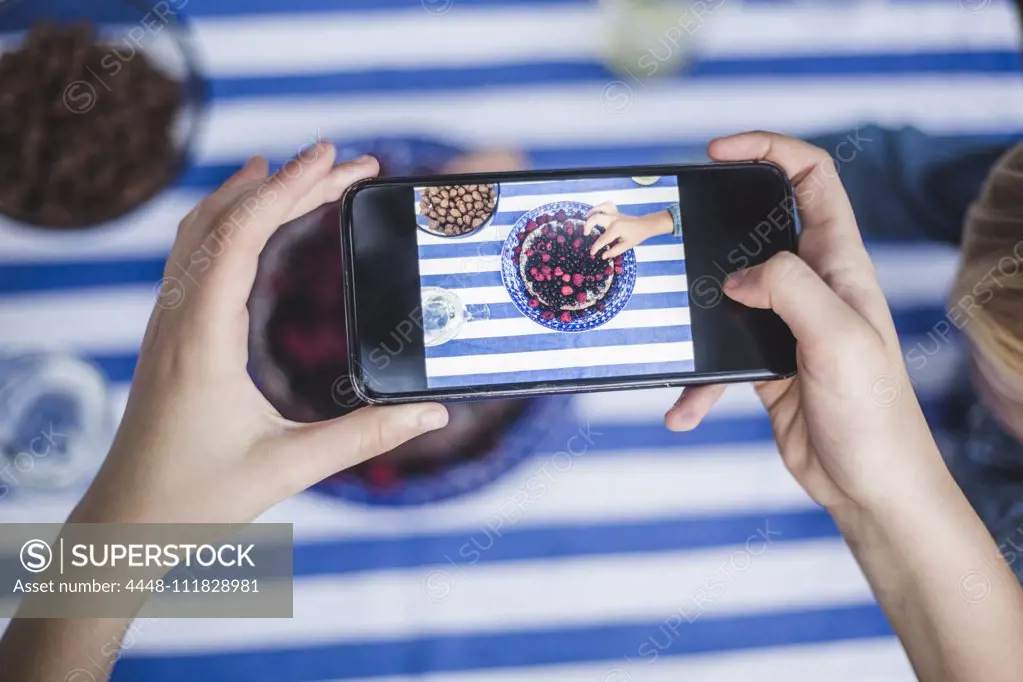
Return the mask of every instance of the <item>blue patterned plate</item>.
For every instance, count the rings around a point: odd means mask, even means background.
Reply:
[[[548,320],[542,318],[542,311],[538,308],[531,308],[528,304],[530,295],[514,262],[514,250],[519,244],[518,235],[524,231],[528,222],[546,214],[553,215],[562,210],[571,214],[585,214],[594,207],[578,202],[562,201],[545,204],[522,215],[511,230],[502,248],[501,261],[502,281],[514,305],[526,317],[540,325],[561,332],[579,332],[594,329],[613,319],[628,303],[634,291],[637,273],[637,263],[635,251],[631,249],[622,254],[623,273],[616,276],[612,285],[602,300],[605,309],[564,323],[558,318]]]

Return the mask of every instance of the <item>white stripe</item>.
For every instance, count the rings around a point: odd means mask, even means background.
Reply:
[[[611,113],[602,108],[603,82],[521,86],[489,90],[485,98],[476,92],[387,93],[369,96],[333,96],[245,99],[214,103],[196,153],[203,163],[232,161],[257,152],[279,159],[294,154],[320,135],[342,139],[406,134],[413,124],[418,132],[474,147],[568,146],[610,139],[622,144],[678,139],[680,121],[685,121],[685,137],[691,140],[762,127],[797,134],[854,127],[865,120],[892,126],[912,124],[932,133],[953,133],[1015,130],[1021,125],[1017,112],[1023,109],[1023,91],[1018,86],[1018,75],[927,74],[910,76],[829,77],[788,80],[736,79],[656,82],[643,89],[636,85],[627,96],[620,87],[604,92],[611,108],[631,100],[624,112]],[[545,103],[542,116],[537,113],[537,103]]]
[[[127,351],[137,349],[153,306],[153,284],[148,284],[7,295],[0,298],[0,339],[6,345],[71,348],[86,352],[109,351]],[[871,253],[883,288],[894,306],[932,305],[943,300],[947,285],[956,268],[958,255],[953,248],[926,245],[875,248]],[[634,293],[668,293],[686,290],[685,276],[640,277]],[[457,294],[467,304],[491,304],[508,302],[508,294],[502,286],[459,289]]]
[[[298,579],[295,584],[293,619],[233,619],[229,629],[215,619],[196,619],[183,623],[168,619],[156,620],[137,634],[135,650],[146,653],[240,647],[311,645],[383,637],[402,637],[463,632],[489,632],[571,626],[604,621],[659,622],[683,612],[708,620],[737,613],[761,613],[818,606],[871,603],[872,599],[867,582],[841,539],[766,543],[758,532],[771,527],[763,522],[750,526],[750,551],[741,546],[703,550],[595,557],[469,565],[460,572],[439,555],[436,569],[423,568]],[[454,590],[448,600],[433,603],[424,593],[424,577],[428,589],[433,580],[451,580]],[[724,594],[698,608],[693,597],[714,579],[724,582]],[[324,613],[359,613],[359,618],[323,618]],[[486,547],[487,539],[481,535],[476,542]],[[447,576],[429,571],[452,571]]]
[[[823,675],[828,682],[915,682],[916,678],[903,649],[895,637],[865,640],[851,640],[822,644],[775,647],[768,649],[741,650],[680,656],[634,657],[632,661],[618,660],[549,666],[532,666],[519,668],[477,669],[461,672],[450,672],[411,677],[361,678],[353,682],[522,682],[629,682],[720,682],[728,680],[744,680],[764,682],[820,682]],[[623,670],[625,675],[613,672]]]
[[[423,507],[411,508],[367,507],[315,493],[301,495],[277,505],[259,518],[263,522],[294,523],[297,539],[385,536],[448,531],[479,532],[491,518],[513,509],[512,497],[530,485],[530,498],[515,528],[571,524],[593,524],[647,520],[682,515],[696,515],[750,511],[764,512],[815,508],[814,504],[783,467],[773,443],[687,447],[685,436],[678,436],[678,446],[669,450],[644,448],[641,443],[610,456],[593,453],[579,456],[568,463],[562,455],[538,454],[476,493]],[[82,491],[34,494],[17,490],[0,503],[0,523],[19,523],[63,520]],[[598,448],[602,434],[594,421],[591,438]],[[548,452],[568,448],[567,440],[548,446]],[[607,504],[613,490],[614,505]]]
[[[524,317],[474,321],[469,323],[458,333],[457,340],[485,338],[506,337],[545,334],[557,334],[558,332],[539,325]],[[624,311],[598,329],[609,330],[662,327],[690,324],[690,308],[662,308],[659,309]]]
[[[610,14],[603,16],[596,6],[545,7],[543,13],[531,8],[475,8],[463,5],[441,17],[427,15],[420,10],[367,14],[335,13],[194,19],[192,23],[204,51],[206,73],[216,76],[307,73],[378,68],[420,68],[515,63],[538,58],[535,53],[524,54],[522,36],[549,35],[559,39],[545,41],[541,57],[546,60],[600,60]],[[664,33],[679,20],[693,31],[703,57],[767,56],[817,53],[985,49],[1014,49],[1019,43],[1016,16],[1009,3],[995,3],[979,14],[966,14],[956,2],[925,3],[799,4],[797,18],[775,6],[726,4],[702,21],[679,10],[662,22]],[[664,53],[657,35],[651,42]]]
[[[33,228],[0,215],[0,264],[25,260],[42,261],[69,261],[166,256],[175,237],[178,224],[203,197],[203,193],[189,190],[172,190],[164,193],[139,210],[117,220],[86,230],[56,230]]]
[[[466,276],[486,272],[501,271],[501,257],[497,255],[486,255],[446,258],[435,258],[419,259],[419,272],[421,276],[440,275],[455,275]],[[634,248],[638,262],[674,261],[684,259],[684,252],[681,245],[667,244],[668,245],[639,246]]]
[[[432,358],[426,358],[426,374],[430,378],[536,370],[562,370],[569,368],[608,366],[647,362],[651,363],[685,361],[693,359],[693,346],[691,342],[672,342],[547,350]]]

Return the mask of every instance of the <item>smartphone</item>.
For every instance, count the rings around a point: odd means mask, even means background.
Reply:
[[[796,251],[797,220],[792,186],[780,168],[768,163],[655,166],[375,179],[355,183],[346,193],[341,204],[342,251],[349,370],[354,392],[368,403],[474,399],[784,378],[795,373],[795,341],[785,324],[771,311],[746,308],[722,295],[722,283],[730,273],[763,262],[781,250]]]

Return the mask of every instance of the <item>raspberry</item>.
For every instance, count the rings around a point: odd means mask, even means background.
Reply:
[[[558,235],[556,239],[556,241],[560,244],[564,244],[566,241],[566,237],[563,235]]]
[[[622,265],[623,260],[621,254],[614,259],[615,266],[616,265]]]
[[[606,308],[605,307],[604,303],[598,303],[596,307],[597,307],[598,310],[602,311]]]
[[[572,281],[572,277],[568,274],[567,273],[563,275],[562,276],[562,281],[567,282],[568,282]]]
[[[542,312],[542,318],[546,320],[550,320],[554,318],[554,312],[549,310]]]
[[[526,234],[525,232],[522,232],[518,233],[517,238],[520,242],[524,241]]]
[[[576,274],[572,277],[572,281],[575,286],[580,286],[583,284],[584,278],[582,274]]]
[[[528,221],[525,228],[527,232],[531,232],[537,229],[538,225],[536,221]]]
[[[536,267],[532,267],[531,269],[530,267],[530,273],[535,276],[536,275],[538,274],[538,270]]]
[[[540,305],[538,299],[533,298],[535,299],[530,299],[528,305],[532,308],[536,308]]]
[[[537,222],[541,225],[548,223],[551,219],[550,215],[545,214],[537,218]]]
[[[561,288],[561,291],[562,295],[567,296],[571,296],[574,291],[572,287],[567,285],[566,285]]]
[[[553,273],[555,275],[561,277],[564,273],[564,272],[561,267],[555,267]]]
[[[571,313],[570,313],[566,311],[562,313],[560,320],[565,323],[571,322],[572,318]]]
[[[550,266],[543,265],[545,266],[541,266],[541,270],[545,275],[549,275],[551,274],[551,270]]]
[[[624,269],[623,268],[622,266],[616,266],[614,269],[617,275],[618,274],[622,274]]]
[[[513,251],[514,254],[517,255],[521,253],[521,247],[515,247]]]
[[[603,271],[605,275],[610,275],[613,273],[613,269],[611,266],[607,266]]]
[[[576,294],[576,300],[580,303],[585,303],[587,299],[587,294],[583,292],[580,292]]]
[[[560,222],[564,222],[566,220],[567,216],[566,212],[563,210],[559,210],[555,215],[556,220]]]
[[[550,259],[550,255],[546,253],[545,253],[541,255],[541,257],[543,262],[548,262]]]
[[[525,254],[527,257],[531,257],[534,255],[535,251],[532,249],[528,249]]]
[[[582,240],[578,238],[577,238],[573,240],[573,246],[577,249],[581,248]]]

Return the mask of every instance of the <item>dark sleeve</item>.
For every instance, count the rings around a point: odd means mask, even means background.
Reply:
[[[933,137],[913,128],[887,129],[876,126],[862,126],[854,130],[817,136],[808,141],[827,150],[836,161],[843,182],[848,192],[864,236],[871,240],[927,240],[958,244],[967,207],[976,198],[989,171],[996,161],[1011,145],[1011,141],[958,137]]]

